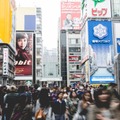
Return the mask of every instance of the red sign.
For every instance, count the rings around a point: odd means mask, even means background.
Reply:
[[[16,34],[16,53],[15,60],[16,58],[15,64],[16,68],[15,66],[15,71],[16,75],[20,76],[27,75],[32,75],[32,50],[33,34],[31,33],[24,32],[20,32]]]
[[[69,61],[72,62],[79,61],[79,56],[69,56]]]
[[[106,8],[96,9],[98,8],[93,9],[92,7],[92,15],[95,16],[106,16],[107,12],[108,9]]]
[[[80,2],[76,1],[78,2],[61,2],[61,29],[80,29],[81,27],[80,28],[80,23],[81,11],[80,13],[81,6]]]

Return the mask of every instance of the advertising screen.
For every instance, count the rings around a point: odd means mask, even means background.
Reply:
[[[33,33],[29,32],[17,32],[16,35],[16,49],[15,64],[16,68],[15,69],[16,76],[21,76],[26,75],[24,76],[28,75],[32,75],[32,54],[33,48],[32,50],[33,44],[32,45],[33,41]]]

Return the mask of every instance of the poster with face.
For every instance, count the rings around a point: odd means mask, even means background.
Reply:
[[[77,30],[78,29],[79,31],[80,27],[80,23],[81,11],[80,13],[81,6],[81,2],[78,0],[74,1],[61,1],[61,29],[73,29]]]
[[[17,32],[16,35],[16,49],[15,64],[16,67],[15,70],[16,75],[20,76],[25,75],[32,75],[32,47],[33,37],[33,33],[27,32]]]

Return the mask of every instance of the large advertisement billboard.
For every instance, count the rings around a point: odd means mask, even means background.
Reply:
[[[91,58],[90,63],[90,68],[91,74],[90,79],[90,83],[94,83],[98,84],[101,83],[105,83],[114,82],[113,69],[112,52],[112,51],[111,47],[113,43],[112,42],[112,25],[110,21],[88,21],[88,31],[89,45],[90,45],[95,57],[94,60],[91,55],[90,58]]]
[[[78,29],[79,31],[80,27],[80,23],[81,11],[81,5],[80,0],[74,0],[76,1],[72,0],[73,1],[67,0],[62,0],[61,3],[61,29]]]
[[[111,0],[87,0],[87,10],[88,8],[87,13],[88,17],[93,18],[93,17],[96,18],[110,18],[111,16],[111,5],[110,4]]]
[[[16,68],[15,69],[16,76],[23,76],[32,75],[32,54],[33,48],[32,50],[33,46],[33,43],[32,45],[33,41],[33,33],[31,32],[17,32],[16,35],[16,52],[15,61],[16,59],[15,64]]]

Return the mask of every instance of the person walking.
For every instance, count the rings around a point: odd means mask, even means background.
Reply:
[[[54,101],[52,108],[55,115],[55,120],[65,120],[66,104],[65,101],[63,99],[63,92],[59,92],[57,95],[57,99],[58,100]]]

